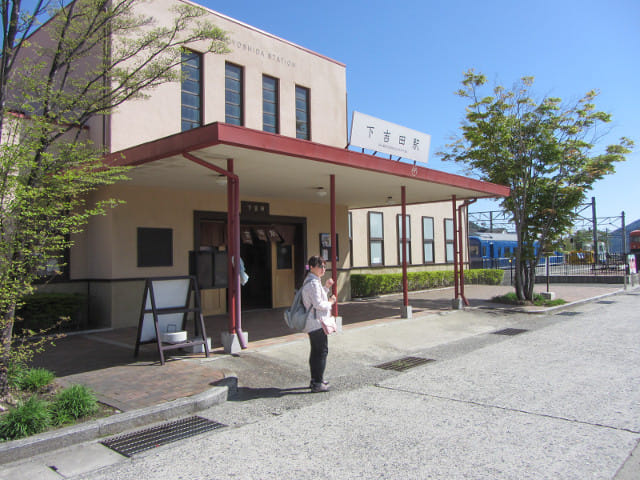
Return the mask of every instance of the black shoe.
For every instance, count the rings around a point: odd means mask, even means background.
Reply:
[[[313,393],[328,392],[330,388],[328,382],[323,382],[319,383],[312,383],[310,387],[312,392]]]
[[[310,389],[312,389],[316,383],[312,380],[311,379],[309,386]],[[327,381],[322,381],[321,383],[326,386],[329,387],[329,382]]]

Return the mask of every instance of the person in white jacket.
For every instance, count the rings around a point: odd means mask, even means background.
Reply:
[[[329,391],[329,384],[324,379],[324,374],[328,352],[328,338],[323,328],[323,321],[331,316],[332,307],[336,302],[335,295],[328,296],[330,289],[333,284],[333,279],[329,278],[323,287],[320,279],[325,275],[326,263],[322,256],[312,256],[308,262],[309,272],[302,288],[302,298],[305,308],[314,310],[307,318],[307,322],[304,330],[309,336],[311,348],[309,359],[311,378],[310,387],[313,393]]]

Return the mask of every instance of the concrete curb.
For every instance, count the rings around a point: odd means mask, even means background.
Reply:
[[[200,411],[225,402],[228,396],[229,385],[213,387],[202,393],[153,406],[121,413],[104,418],[36,435],[22,439],[0,443],[0,464],[4,464],[73,445],[116,434],[134,428]],[[228,377],[222,380],[233,384],[232,378]]]
[[[635,287],[631,288],[622,288],[618,290],[593,297],[586,298],[560,305],[551,307],[541,307],[535,310],[524,307],[519,307],[515,306],[502,308],[489,306],[465,307],[467,309],[472,310],[476,309],[479,310],[495,310],[512,313],[539,314],[544,314],[562,310],[574,306],[599,300],[600,299],[615,295],[621,294],[640,287]]]

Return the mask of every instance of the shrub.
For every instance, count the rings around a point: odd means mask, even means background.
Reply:
[[[532,305],[549,307],[562,305],[566,303],[566,301],[562,299],[546,300],[542,295],[538,294],[534,294],[533,298],[533,302],[529,302],[518,300],[517,296],[515,292],[510,292],[501,296],[493,297],[491,300],[494,302],[507,304],[520,305],[524,305],[528,303],[534,304]]]
[[[72,385],[72,386],[62,390],[55,397],[51,407],[54,421],[57,425],[94,414],[98,409],[98,404],[95,396],[92,390],[83,385]]]
[[[48,408],[47,402],[32,395],[26,402],[19,402],[16,408],[10,410],[0,418],[0,438],[7,440],[11,440],[21,438],[42,432],[49,428],[51,424],[51,414]]]
[[[8,363],[8,369],[7,378],[9,387],[15,389],[19,389],[21,384],[22,379],[28,370],[24,363],[10,359]]]
[[[18,387],[24,390],[37,391],[48,385],[55,379],[55,375],[50,371],[43,368],[32,368],[22,374],[18,382]]]
[[[352,297],[369,297],[384,294],[402,292],[402,275],[398,273],[391,274],[351,274],[351,289]],[[423,290],[450,286],[454,284],[454,274],[450,269],[443,271],[433,271],[411,272],[407,274],[408,287],[409,291]],[[465,282],[479,284],[499,285],[502,281],[503,270],[477,269],[479,270],[465,270]]]
[[[499,285],[502,283],[504,275],[504,270],[498,269],[473,269],[464,271],[465,281],[467,283],[490,285]]]
[[[86,300],[86,296],[80,294],[58,293],[35,293],[24,298],[24,303],[16,313],[16,317],[22,320],[16,322],[15,330],[31,330],[35,331],[56,329],[69,329],[78,328],[78,313]]]

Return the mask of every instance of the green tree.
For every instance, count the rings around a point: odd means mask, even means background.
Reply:
[[[545,97],[538,101],[532,95],[533,77],[523,77],[511,90],[497,85],[489,96],[481,93],[486,83],[486,77],[471,70],[465,73],[461,89],[455,93],[468,101],[461,134],[440,154],[443,159],[464,163],[474,173],[484,180],[509,186],[512,194],[501,201],[502,208],[513,218],[518,240],[515,273],[515,291],[519,300],[532,300],[535,277],[535,268],[542,254],[542,248],[536,254],[532,245],[537,241],[542,245],[552,245],[571,225],[575,210],[596,181],[614,172],[614,162],[623,161],[633,146],[631,139],[623,138],[616,144],[608,145],[600,154],[596,150],[602,125],[610,121],[610,115],[595,109],[594,101],[599,92],[591,91],[573,104],[563,104],[561,98]]]
[[[179,80],[182,46],[195,44],[200,52],[227,52],[225,33],[211,24],[202,8],[177,1],[171,19],[160,24],[149,12],[153,12],[153,2],[142,0],[77,0],[65,5],[62,0],[35,1],[32,10],[26,11],[21,0],[2,0],[0,4],[3,40],[0,68],[0,310],[0,398],[8,393],[7,374],[12,354],[12,332],[15,313],[25,295],[31,292],[35,280],[60,266],[50,261],[71,245],[72,235],[81,231],[91,216],[101,214],[119,202],[113,199],[96,203],[90,201],[90,192],[123,179],[125,172],[122,168],[109,167],[102,162],[104,145],[93,145],[88,139],[88,129],[102,124],[95,119],[107,115],[120,104],[134,98],[143,98],[148,90],[163,83]]]

